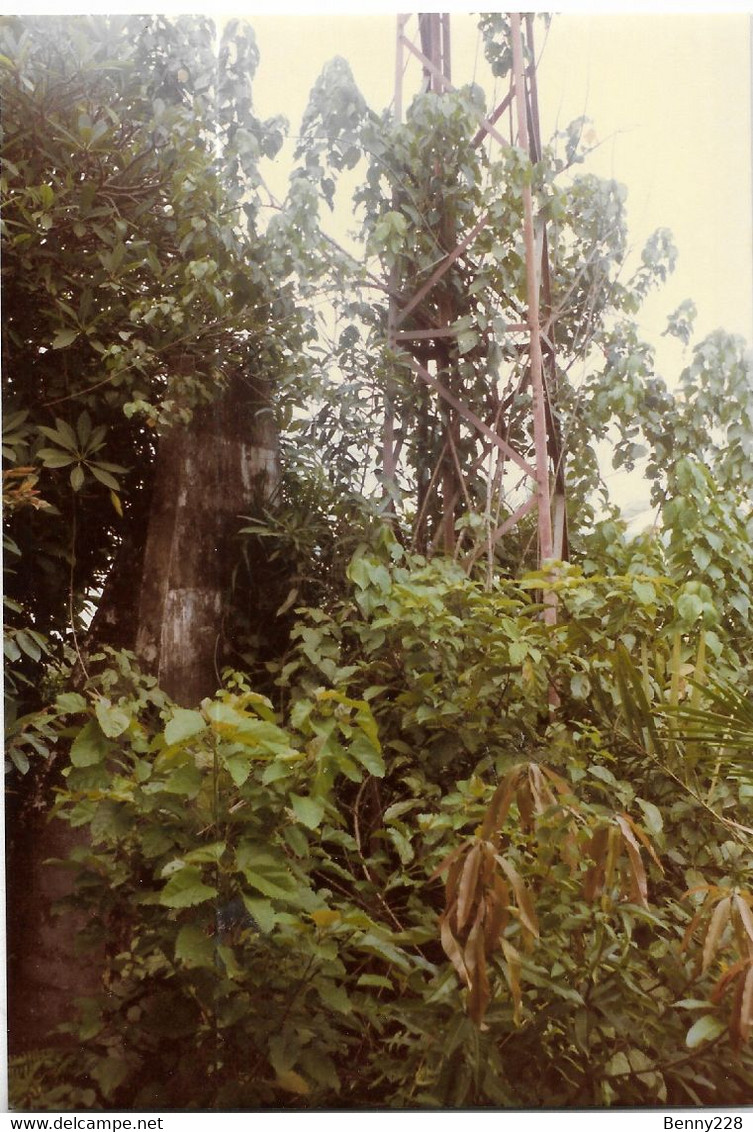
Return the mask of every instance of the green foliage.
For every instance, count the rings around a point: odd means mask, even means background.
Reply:
[[[86,1002],[70,1028],[89,1059],[74,1085],[97,1090],[95,1106],[210,1107],[393,1107],[542,1106],[742,1102],[753,1071],[744,1042],[751,1025],[742,1009],[751,947],[750,836],[728,816],[742,784],[713,772],[718,753],[685,764],[672,708],[680,681],[691,690],[677,653],[676,586],[657,575],[589,576],[572,567],[553,581],[534,574],[485,590],[452,564],[411,559],[386,535],[379,553],[361,551],[349,567],[353,594],[329,613],[312,609],[294,631],[294,649],[278,672],[278,707],[230,673],[224,690],[194,711],[173,706],[123,655],[104,654],[84,696],[57,699],[72,757],[56,807],[57,817],[89,831],[91,843],[74,851],[75,906],[88,909],[90,941],[107,943],[103,993]],[[553,583],[560,599],[560,624],[546,628],[537,595]]]
[[[3,315],[4,451],[14,503],[6,527],[16,558],[6,579],[6,592],[22,609],[19,626],[58,643],[89,618],[120,544],[144,538],[158,432],[183,422],[240,376],[254,373],[267,385],[283,378],[301,327],[281,262],[257,231],[259,158],[273,156],[281,143],[282,120],[260,121],[253,113],[251,83],[258,59],[252,30],[238,21],[227,22],[220,36],[204,17],[122,17],[6,18],[0,26],[0,83],[3,99]],[[22,677],[38,680],[40,669],[26,664]],[[36,481],[47,507],[36,497]]]
[[[277,501],[244,520],[234,628],[241,663],[255,676],[229,671],[216,697],[188,707],[171,702],[128,652],[101,651],[72,679],[48,673],[49,707],[10,718],[8,757],[23,772],[34,754],[60,759],[54,816],[82,835],[66,866],[76,883],[68,904],[86,915],[82,946],[104,954],[100,992],[79,1002],[63,1032],[80,1053],[44,1051],[13,1066],[17,1107],[185,1108],[541,1107],[743,1103],[750,1097],[753,982],[749,737],[750,697],[743,671],[750,638],[748,362],[740,342],[718,332],[695,348],[678,394],[669,393],[633,320],[645,295],[671,271],[676,254],[666,229],[652,236],[630,278],[623,186],[570,172],[583,156],[581,120],[535,158],[513,146],[494,159],[473,142],[485,110],[478,89],[418,96],[402,125],[369,112],[342,60],[330,64],[311,95],[285,209],[258,234],[258,157],[275,153],[283,125],[253,116],[250,82],[258,59],[251,30],[231,21],[217,52],[208,20],[154,18],[0,23],[5,125],[4,222],[9,410],[4,433],[12,556],[39,566],[30,601],[23,570],[14,579],[5,655],[30,683],[148,509],[156,432],[188,416],[240,372],[278,380],[286,469]],[[526,525],[476,580],[490,531],[512,507],[471,430],[451,433],[464,496],[430,488],[448,462],[449,414],[418,389],[404,353],[385,353],[388,289],[406,299],[477,226],[477,237],[405,325],[453,325],[455,339],[438,336],[430,358],[450,388],[526,453],[531,447],[527,359],[503,333],[525,310],[524,258],[518,240],[525,186],[548,223],[558,367],[550,392],[571,452],[574,565],[532,574]],[[601,480],[593,444],[617,429],[615,463],[629,468],[645,457],[663,503],[664,533],[629,542],[614,516],[596,523],[592,502]],[[365,258],[358,262],[319,233],[319,194],[334,205],[338,175],[365,160],[365,182],[356,195]],[[372,506],[362,500],[378,477],[385,404],[402,447],[397,479]],[[499,75],[510,67],[504,15],[482,18],[486,52]],[[303,328],[294,296],[339,293],[332,317]],[[447,510],[458,537],[456,561],[416,556],[400,543],[434,549]],[[691,309],[680,307],[669,331],[689,343]],[[557,596],[557,626],[541,617],[549,595]]]

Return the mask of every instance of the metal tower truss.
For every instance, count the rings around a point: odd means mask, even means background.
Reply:
[[[550,395],[556,389],[555,338],[551,309],[547,238],[543,218],[535,215],[530,184],[523,187],[523,237],[526,277],[526,310],[521,321],[506,325],[504,335],[522,351],[527,352],[531,399],[533,458],[521,455],[507,440],[498,421],[485,421],[446,386],[440,366],[428,357],[427,345],[456,337],[451,310],[442,318],[442,300],[436,288],[453,264],[467,254],[489,221],[485,214],[455,245],[410,297],[405,298],[405,280],[398,298],[396,279],[390,279],[389,348],[406,354],[416,378],[441,400],[451,418],[474,431],[486,451],[497,451],[502,468],[514,467],[527,485],[528,495],[491,535],[495,543],[536,507],[538,514],[538,561],[567,558],[563,455]],[[478,147],[490,138],[503,148],[516,143],[535,162],[541,158],[532,17],[512,13],[510,19],[513,63],[508,91],[500,103],[481,119],[473,144]],[[394,104],[396,120],[402,120],[403,86],[407,66],[414,60],[423,68],[423,89],[439,93],[452,91],[450,51],[450,22],[448,14],[432,13],[397,17],[396,75]],[[388,482],[395,477],[400,443],[388,389],[383,451],[383,471]],[[434,292],[437,297],[433,315],[422,324],[422,305]],[[511,138],[504,137],[498,124],[506,112],[510,122]],[[525,64],[524,36],[529,58]],[[415,28],[413,38],[408,34],[411,25]]]

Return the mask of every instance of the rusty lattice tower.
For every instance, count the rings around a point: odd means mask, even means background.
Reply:
[[[555,330],[552,317],[546,227],[542,217],[535,215],[530,184],[522,189],[522,243],[525,250],[526,310],[520,321],[506,324],[505,333],[520,351],[527,355],[526,378],[530,386],[530,414],[528,432],[533,442],[524,456],[512,446],[499,422],[485,420],[446,386],[440,366],[427,359],[427,342],[447,344],[459,332],[452,324],[452,310],[443,311],[438,285],[455,262],[469,254],[488,221],[484,214],[468,232],[460,234],[430,275],[407,296],[390,285],[389,346],[406,354],[416,378],[442,403],[450,428],[461,425],[474,431],[480,444],[497,452],[498,460],[521,474],[526,485],[525,497],[492,533],[496,543],[526,515],[537,509],[538,561],[567,558],[563,454],[553,404],[553,391],[556,387]],[[512,13],[509,18],[512,60],[507,92],[498,104],[481,115],[473,145],[519,146],[536,162],[541,156],[532,17]],[[405,77],[410,66],[421,66],[423,89],[439,94],[454,90],[452,81],[449,14],[432,13],[397,17],[394,112],[397,120],[402,121]],[[382,464],[387,481],[396,474],[399,447],[388,389]],[[452,475],[458,475],[457,460],[453,469],[449,467],[443,488],[445,501],[453,496]],[[422,323],[421,311],[434,290],[433,316]],[[509,124],[507,137],[499,124],[503,118]],[[450,525],[453,521],[452,509],[445,506]]]

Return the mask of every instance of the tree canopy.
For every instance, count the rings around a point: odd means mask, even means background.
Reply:
[[[750,805],[753,387],[745,342],[720,330],[694,343],[690,302],[669,315],[667,331],[687,344],[689,362],[673,382],[662,379],[634,316],[675,263],[671,234],[656,232],[630,275],[623,186],[583,171],[582,120],[531,152],[477,144],[487,109],[479,87],[417,95],[402,122],[368,107],[343,59],[328,64],[311,93],[284,203],[265,193],[259,160],[277,153],[287,124],[256,118],[251,91],[258,53],[250,26],[191,17],[9,18],[0,21],[3,157],[7,751],[18,831],[40,810],[80,838],[68,862],[75,885],[62,904],[87,916],[79,944],[101,958],[101,985],[71,1006],[58,1033],[13,1061],[17,1108],[528,1107],[746,1103],[753,1080],[753,908]],[[543,316],[553,343],[547,371],[553,470],[567,496],[569,561],[539,564],[531,516],[498,538],[522,498],[520,480],[487,436],[493,429],[526,458],[532,450],[528,353],[504,333],[526,315],[525,264],[519,235],[524,186],[530,186],[551,269]],[[195,695],[160,679],[149,651],[126,634],[145,618],[144,590],[162,570],[147,528],[170,498],[184,514],[179,557],[218,555],[228,566],[210,646],[197,642],[217,694]],[[406,317],[453,335],[427,334],[424,364],[487,426],[481,433],[418,379],[406,349],[387,349],[390,298],[407,299],[463,243],[451,266]],[[610,438],[614,466],[645,467],[662,522],[632,540],[608,493],[595,446]],[[262,418],[274,472],[264,494],[230,481],[244,461],[222,462]],[[325,211],[342,207],[344,171],[361,176],[349,208],[359,224],[357,254],[326,235]],[[508,20],[482,17],[484,47],[499,79],[511,68]],[[556,626],[541,617],[550,594],[559,604]]]

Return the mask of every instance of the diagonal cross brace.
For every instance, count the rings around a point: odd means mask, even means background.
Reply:
[[[476,430],[486,437],[502,451],[506,457],[513,462],[532,479],[536,480],[536,469],[531,465],[479,417],[439,381],[421,364],[411,357],[410,364],[419,377],[429,386],[433,389],[449,404],[459,412],[461,416],[472,424]]]
[[[438,80],[446,90],[453,91],[457,90],[452,83],[444,76],[437,66],[414,45],[402,32],[400,38],[402,42]],[[510,143],[496,130],[488,118],[482,118],[482,128],[500,144],[505,148],[509,148]]]
[[[488,218],[485,214],[464,238],[440,264],[403,310],[399,312],[393,324],[396,328],[400,326],[409,313],[415,308],[434,286],[449,268],[468,247],[480,232],[486,224]]]

